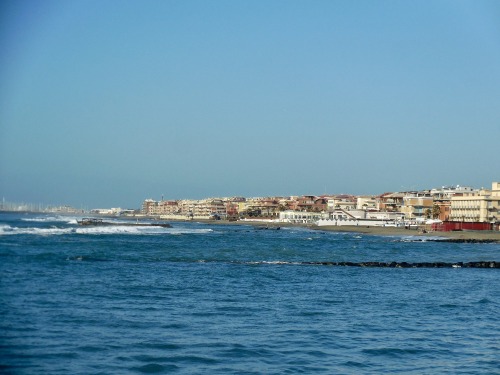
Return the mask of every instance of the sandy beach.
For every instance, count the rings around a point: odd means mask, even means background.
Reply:
[[[397,236],[417,236],[425,238],[426,237],[442,237],[446,239],[480,241],[491,241],[500,242],[500,232],[496,231],[452,231],[446,232],[432,231],[424,233],[418,230],[393,227],[370,227],[348,226],[344,226],[340,227],[336,226],[328,226],[320,227],[312,226],[311,229],[341,232],[354,232],[374,235]]]
[[[492,242],[500,242],[500,231],[451,231],[447,232],[433,231],[423,233],[419,230],[396,227],[338,226],[323,226],[319,227],[314,225],[301,224],[281,223],[261,221],[232,221],[218,220],[220,221],[209,220],[205,221],[201,220],[200,222],[215,224],[244,225],[250,225],[260,227],[267,227],[271,229],[278,227],[303,227],[322,231],[345,232],[350,232],[361,233],[370,235],[389,236],[416,236],[424,238],[434,238],[438,237],[449,240],[463,241]]]

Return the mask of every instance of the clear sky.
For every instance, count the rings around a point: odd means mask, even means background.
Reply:
[[[69,1],[7,0],[0,4],[0,200],[72,205],[79,207],[139,207],[143,199],[174,199],[225,196],[255,196],[352,193],[369,194],[452,185],[491,187],[491,182],[500,180],[500,1],[460,0],[411,1],[259,0]]]

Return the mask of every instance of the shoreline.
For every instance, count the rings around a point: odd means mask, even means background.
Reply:
[[[306,228],[318,231],[345,233],[355,233],[378,236],[399,237],[414,237],[429,241],[460,242],[469,242],[500,243],[500,231],[435,231],[423,232],[417,229],[407,229],[403,227],[358,226],[318,226],[311,224],[285,223],[254,220],[248,221],[239,221],[201,219],[189,220],[158,220],[171,223],[194,222],[215,225],[230,225],[249,226],[262,228],[275,229],[279,227],[289,227]],[[159,219],[151,217],[125,217],[120,218],[127,220],[146,220]]]
[[[317,230],[323,230],[337,232],[355,232],[363,234],[383,236],[391,236],[406,237],[404,236],[420,237],[423,239],[431,239],[442,238],[442,241],[457,242],[500,242],[500,232],[496,231],[450,231],[446,232],[438,231],[422,232],[418,230],[393,227],[367,227],[349,226],[343,227],[327,226],[325,227],[312,227]]]
[[[423,240],[429,240],[453,242],[483,242],[500,243],[500,231],[450,231],[448,232],[434,231],[424,233],[418,230],[412,229],[406,229],[402,227],[378,227],[356,226],[323,226],[319,227],[314,225],[308,224],[281,223],[261,221],[250,221],[246,222],[238,221],[216,220],[193,220],[196,222],[219,225],[247,225],[257,227],[266,227],[270,229],[274,229],[278,227],[300,227],[320,231],[344,233],[357,233],[378,236],[388,236],[407,237],[405,236],[419,237]]]

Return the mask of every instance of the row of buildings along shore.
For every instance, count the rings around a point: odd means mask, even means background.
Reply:
[[[211,198],[200,200],[159,200],[147,199],[143,202],[140,215],[168,220],[224,219],[229,220],[252,220],[297,223],[314,223],[318,225],[378,225],[389,226],[433,224],[435,229],[461,230],[466,228],[465,224],[438,228],[435,226],[447,223],[470,223],[468,228],[498,230],[500,223],[500,182],[493,182],[491,189],[478,189],[458,185],[428,190],[385,193],[374,196],[357,196],[345,194],[337,195],[275,197],[255,198],[234,197],[228,198]]]

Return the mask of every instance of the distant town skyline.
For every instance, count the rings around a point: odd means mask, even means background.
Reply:
[[[197,199],[220,196],[279,196],[320,194],[380,194],[387,191],[417,190],[448,185],[487,187],[498,178],[500,126],[500,2],[491,0],[415,2],[409,1],[225,1],[102,1],[18,0],[0,5],[0,196],[9,201],[48,204],[67,204],[77,207],[136,207],[144,198]]]
[[[0,210],[12,211],[53,212],[82,212],[94,210],[119,210],[136,210],[143,206],[145,201],[158,202],[197,201],[214,200],[225,200],[230,201],[234,199],[252,200],[257,199],[296,198],[311,196],[316,198],[325,197],[377,197],[395,194],[404,194],[410,196],[419,196],[426,193],[435,194],[444,194],[468,192],[478,192],[484,190],[489,191],[488,187],[467,186],[458,184],[456,185],[442,185],[430,188],[401,190],[389,190],[382,192],[374,193],[356,194],[351,192],[333,193],[315,193],[283,195],[269,195],[251,196],[235,195],[229,196],[217,195],[201,197],[185,197],[175,198],[162,195],[159,199],[153,196],[145,196],[139,204],[126,206],[118,206],[104,205],[92,207],[84,204],[76,205],[72,205],[67,202],[57,202],[43,203],[26,200],[18,201],[7,201],[4,196],[0,202]],[[499,182],[493,182],[497,187]]]

